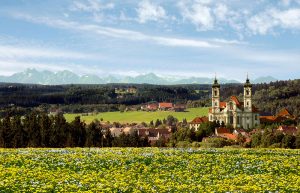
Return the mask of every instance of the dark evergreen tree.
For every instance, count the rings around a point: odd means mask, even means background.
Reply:
[[[79,147],[84,147],[85,143],[86,137],[85,123],[81,122],[79,115],[78,117],[75,117],[75,120],[71,122],[70,126],[70,130],[72,134],[72,138],[74,146]]]

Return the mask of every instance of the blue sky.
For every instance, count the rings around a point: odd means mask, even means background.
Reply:
[[[152,72],[164,76],[187,77],[193,76],[202,77],[213,77],[215,73],[221,77],[240,80],[244,80],[247,73],[253,78],[269,75],[279,79],[292,79],[299,78],[300,72],[300,0],[258,0],[254,1],[236,0],[135,0],[115,0],[109,1],[97,0],[0,0],[0,75],[8,75],[30,68],[54,71],[69,70],[79,74],[96,74],[100,76],[105,76],[109,74],[133,76]]]

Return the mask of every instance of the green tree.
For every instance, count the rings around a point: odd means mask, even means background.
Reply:
[[[78,117],[75,117],[74,121],[72,121],[70,125],[72,134],[72,138],[75,146],[80,147],[84,147],[85,142],[86,138],[86,135],[85,124],[81,122],[79,115]]]
[[[24,138],[26,134],[24,130],[23,125],[21,119],[21,117],[17,115],[17,116],[12,117],[11,122],[11,132],[13,133],[13,137],[11,143],[11,147],[16,148],[25,147],[25,140]]]
[[[262,134],[259,132],[254,133],[256,134],[251,135],[251,147],[259,147],[261,144]]]
[[[296,147],[295,141],[296,143],[296,137],[292,135],[287,134],[283,137],[282,142],[282,147],[285,148],[290,148],[292,149]]]
[[[160,127],[158,126],[162,125],[162,120],[161,122],[158,118],[155,123],[155,127]]]

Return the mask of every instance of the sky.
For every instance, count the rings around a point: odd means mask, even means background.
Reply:
[[[93,74],[104,76],[111,74],[123,76],[135,76],[140,74],[153,73],[163,76],[178,77],[214,77],[215,73],[220,77],[240,80],[244,80],[248,72],[250,78],[256,78],[262,76],[272,76],[278,79],[295,79],[300,77],[300,0],[257,0],[253,1],[243,0],[110,0],[0,0],[0,75],[9,75],[29,68],[54,71],[69,70],[80,75]]]

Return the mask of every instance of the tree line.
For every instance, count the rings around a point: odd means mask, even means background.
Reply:
[[[49,116],[46,114],[33,112],[22,117],[18,116],[6,117],[0,120],[0,147],[9,148],[41,147],[52,147],[56,148],[69,147],[144,147],[150,145],[147,138],[140,138],[136,132],[127,135],[123,134],[118,137],[112,136],[109,129],[104,129],[102,125],[98,121],[94,121],[88,125],[81,121],[80,117],[76,117],[71,123],[67,122],[62,114],[60,114],[53,116]]]

